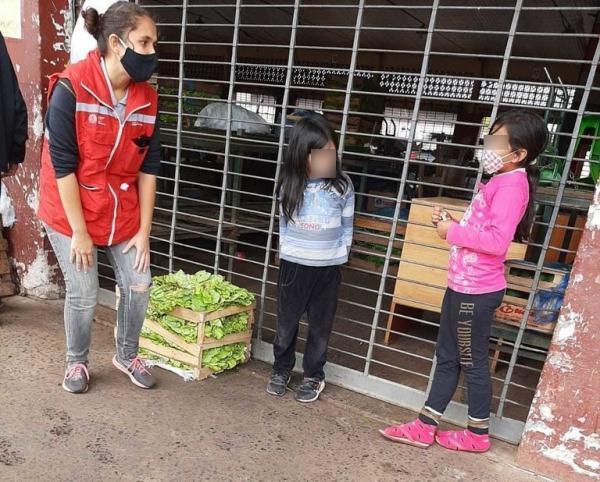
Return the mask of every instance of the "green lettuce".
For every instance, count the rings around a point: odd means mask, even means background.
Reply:
[[[228,335],[242,332],[248,329],[249,314],[245,312],[214,320],[206,323],[204,333],[206,337],[213,338],[219,340]]]
[[[172,366],[181,370],[192,371],[193,369],[192,367],[184,363],[171,359],[161,356],[143,348],[138,348],[138,355],[142,358],[148,360],[156,361],[167,365]]]
[[[161,316],[170,313],[175,307],[179,306],[199,312],[211,312],[235,305],[250,306],[254,301],[254,295],[247,290],[236,286],[228,282],[221,275],[212,275],[204,270],[188,276],[182,270],[176,273],[154,277],[150,295],[150,304],[148,313],[151,319],[157,319]]]
[[[167,330],[182,337],[188,343],[197,343],[197,324],[169,315],[164,315],[153,320]]]
[[[144,326],[140,332],[140,336],[149,340],[158,345],[167,347],[175,349],[180,349],[176,345],[172,344],[163,337],[157,333],[150,330]]]
[[[202,357],[202,366],[210,369],[216,372],[220,372],[232,368],[245,361],[247,348],[245,343],[237,343],[210,349],[203,352]]]

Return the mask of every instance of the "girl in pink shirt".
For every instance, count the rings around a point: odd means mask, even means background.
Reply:
[[[491,447],[488,434],[492,389],[488,363],[490,331],[494,313],[501,303],[506,289],[504,266],[510,243],[514,240],[521,242],[528,238],[534,219],[534,196],[538,175],[535,159],[544,151],[548,137],[548,131],[543,119],[536,114],[520,110],[511,110],[499,116],[490,129],[490,135],[485,138],[482,166],[485,173],[493,176],[487,184],[479,186],[479,190],[460,221],[454,219],[438,206],[433,210],[432,219],[439,236],[451,244],[448,273],[448,288],[443,299],[436,351],[437,365],[427,400],[418,418],[412,422],[380,430],[382,435],[389,439],[422,447],[429,447],[435,441],[448,449],[483,453]],[[468,425],[465,431],[437,431],[439,420],[454,395],[461,370],[464,374],[468,395]]]

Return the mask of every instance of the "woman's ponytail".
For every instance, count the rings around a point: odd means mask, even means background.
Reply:
[[[85,29],[97,40],[100,38],[102,30],[102,23],[103,15],[99,14],[97,10],[90,7],[82,12],[81,15],[84,19]]]

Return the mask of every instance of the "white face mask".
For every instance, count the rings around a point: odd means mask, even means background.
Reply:
[[[483,170],[486,174],[490,175],[494,174],[500,170],[504,164],[511,161],[504,161],[505,158],[513,154],[518,151],[513,151],[503,156],[501,156],[494,151],[486,149],[484,150],[482,155],[481,162]]]

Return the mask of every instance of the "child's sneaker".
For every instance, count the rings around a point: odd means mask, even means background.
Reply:
[[[290,374],[282,373],[277,373],[273,372],[268,382],[267,387],[267,392],[272,395],[280,397],[285,395],[290,379]]]
[[[393,441],[407,444],[423,448],[426,448],[433,444],[437,427],[437,425],[430,425],[423,422],[418,418],[410,423],[388,427],[379,432],[386,438]]]
[[[435,438],[437,443],[446,448],[451,450],[473,452],[481,453],[489,450],[491,445],[488,434],[476,434],[467,429],[460,431],[442,431],[438,432]]]
[[[318,399],[320,394],[325,387],[325,381],[320,379],[312,378],[304,378],[303,382],[297,389],[295,398],[298,402],[307,403],[313,402]]]
[[[84,393],[88,391],[90,377],[87,364],[82,362],[73,362],[75,363],[70,363],[66,371],[62,386],[67,391],[71,393]]]

